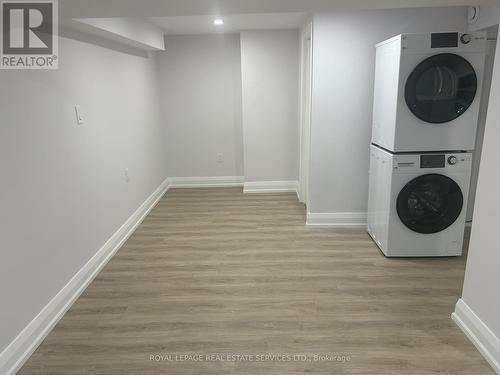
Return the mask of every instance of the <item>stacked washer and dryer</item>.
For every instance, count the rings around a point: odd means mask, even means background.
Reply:
[[[368,232],[387,257],[461,256],[462,250],[472,164],[472,152],[475,147],[483,75],[486,53],[486,35],[482,33],[453,33],[413,34],[399,35],[377,45],[375,91],[371,153],[368,222]]]

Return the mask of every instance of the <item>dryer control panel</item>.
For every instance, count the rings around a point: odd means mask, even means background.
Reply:
[[[431,36],[431,48],[454,48],[458,47],[459,39],[458,31],[453,33],[432,33]]]
[[[476,36],[473,34],[467,33],[463,33],[454,32],[450,33],[431,33],[431,48],[455,48],[459,46],[459,44],[466,45],[476,40],[481,40],[482,36]]]
[[[439,33],[417,34],[402,34],[400,38],[402,53],[406,54],[421,53],[429,53],[433,54],[444,53],[486,53],[487,48],[486,41],[486,33],[481,31],[474,32],[455,32]]]

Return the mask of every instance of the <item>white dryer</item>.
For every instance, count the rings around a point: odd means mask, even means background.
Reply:
[[[486,51],[486,36],[483,32],[469,33],[451,33],[413,34],[399,35],[377,45],[372,142],[392,152],[471,150],[475,149],[475,143]]]
[[[462,255],[463,240],[465,227],[467,200],[471,175],[472,153],[424,153],[392,154],[372,144],[371,149],[370,184],[368,219],[368,232],[387,257],[421,257],[458,256]]]

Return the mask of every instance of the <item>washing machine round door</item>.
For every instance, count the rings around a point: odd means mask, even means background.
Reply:
[[[425,122],[437,124],[451,121],[461,116],[470,106],[475,98],[477,90],[477,77],[473,67],[467,60],[460,56],[448,53],[443,53],[428,58],[419,64],[411,74],[406,82],[405,93],[406,104],[414,115]]]
[[[428,234],[441,232],[451,226],[458,218],[462,211],[464,203],[463,193],[457,183],[448,177],[437,174],[428,174],[419,177],[408,183],[401,191],[397,199],[397,212],[403,224],[413,231],[420,233]]]

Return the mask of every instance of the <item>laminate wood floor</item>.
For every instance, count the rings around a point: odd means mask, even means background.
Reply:
[[[308,229],[304,227],[305,211],[294,194],[245,195],[237,188],[215,189],[174,189],[168,193],[69,311],[21,370],[19,374],[170,374],[174,375],[277,374],[459,374],[476,375],[493,373],[481,356],[449,317],[460,295],[466,258],[426,259],[386,259],[378,250],[363,230]]]

